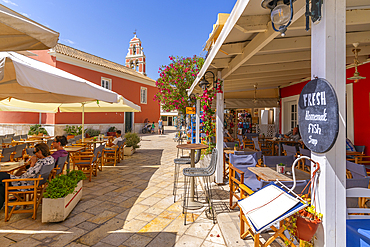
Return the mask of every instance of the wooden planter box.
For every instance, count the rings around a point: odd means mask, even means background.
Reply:
[[[49,198],[43,198],[42,205],[42,223],[51,222],[57,222],[64,221],[68,216],[73,209],[77,204],[81,198],[82,196],[82,189],[83,181],[81,180],[75,189],[75,193],[67,195],[66,197],[62,198],[53,199]]]
[[[136,150],[132,147],[124,147],[124,155],[127,156],[131,156],[135,151]]]

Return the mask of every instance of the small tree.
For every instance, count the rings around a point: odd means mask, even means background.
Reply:
[[[162,106],[163,110],[168,111],[176,110],[184,114],[186,113],[186,107],[191,106],[195,103],[194,102],[188,102],[189,98],[186,89],[190,88],[203,64],[205,60],[201,57],[194,56],[192,57],[186,57],[188,58],[170,56],[171,63],[168,65],[164,65],[159,68],[160,78],[156,81],[156,85],[158,89],[158,93],[154,96],[154,100],[157,100]],[[196,99],[191,99],[193,101]]]

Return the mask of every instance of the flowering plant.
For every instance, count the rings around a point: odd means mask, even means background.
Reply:
[[[184,114],[186,113],[186,107],[193,106],[195,102],[195,98],[193,99],[189,99],[186,89],[190,88],[196,77],[204,62],[204,59],[196,56],[184,58],[185,57],[179,57],[169,56],[171,63],[168,65],[164,65],[159,68],[159,72],[160,76],[156,81],[156,85],[158,89],[158,93],[154,96],[154,100],[158,101],[162,106],[163,111],[169,111],[176,110]]]
[[[203,130],[207,137],[209,146],[207,150],[206,149],[206,154],[211,153],[213,148],[215,147],[215,143],[213,142],[215,135],[215,124],[212,120],[213,115],[214,117],[215,112],[211,107],[216,93],[222,93],[222,80],[218,79],[216,84],[216,88],[214,88],[210,90],[206,88],[203,92],[202,96],[200,96],[201,103],[201,107],[203,111],[201,118],[203,122]]]

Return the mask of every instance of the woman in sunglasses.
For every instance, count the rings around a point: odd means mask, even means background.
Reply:
[[[39,174],[43,166],[50,165],[54,166],[54,158],[50,154],[49,148],[46,143],[43,143],[35,145],[34,156],[31,157],[28,162],[30,163],[30,168],[26,170],[18,170],[14,175],[10,175],[7,173],[0,171],[0,206],[2,207],[4,203],[5,199],[5,184],[1,181],[4,179],[17,179],[32,178],[36,178]],[[12,186],[25,186],[33,184],[33,182],[25,181],[16,181],[11,183]]]

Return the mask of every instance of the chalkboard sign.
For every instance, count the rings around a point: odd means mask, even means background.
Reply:
[[[298,120],[300,133],[303,141],[307,148],[314,152],[323,153],[329,151],[335,143],[339,129],[339,112],[337,96],[332,86],[326,79],[318,78],[307,83],[300,94],[298,106]]]

